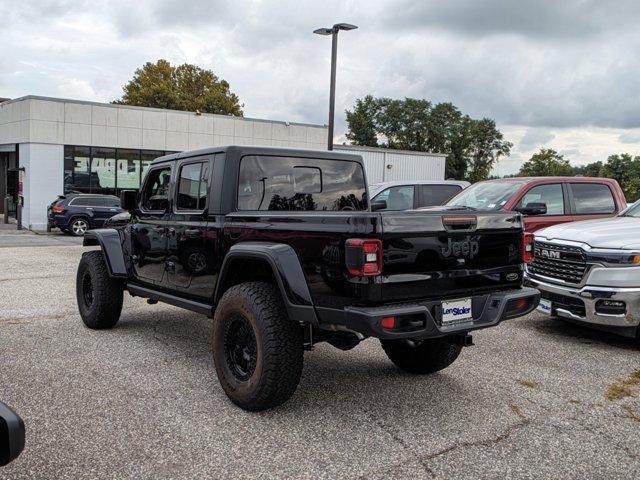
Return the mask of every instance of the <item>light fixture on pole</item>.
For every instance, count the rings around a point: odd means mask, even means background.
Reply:
[[[334,119],[335,109],[335,94],[336,72],[337,42],[338,33],[341,29],[347,31],[357,29],[358,27],[354,25],[345,23],[339,23],[330,28],[322,28],[316,29],[313,33],[321,35],[332,35],[331,75],[330,86],[329,120],[328,129],[328,150],[333,150]]]

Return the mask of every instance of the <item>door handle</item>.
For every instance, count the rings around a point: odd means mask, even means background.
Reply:
[[[201,234],[201,230],[199,229],[186,229],[184,232],[185,236],[189,237],[193,237],[200,236]]]

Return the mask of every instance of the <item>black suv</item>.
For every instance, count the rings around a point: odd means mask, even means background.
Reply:
[[[58,228],[62,231],[77,236],[83,236],[87,230],[102,227],[109,218],[124,211],[120,208],[120,199],[114,196],[91,194],[70,194],[59,196],[57,200],[50,204],[47,211],[49,228]]]
[[[77,300],[82,319],[90,329],[114,328],[121,314],[124,291],[154,303],[160,301],[213,317],[213,358],[220,383],[231,400],[244,409],[259,410],[281,404],[294,393],[302,372],[304,350],[322,341],[346,351],[368,337],[378,337],[387,356],[402,370],[416,374],[434,373],[453,363],[465,345],[472,344],[469,332],[526,314],[538,305],[539,291],[522,287],[523,263],[531,258],[531,237],[524,235],[521,215],[513,212],[474,212],[460,206],[398,212],[372,212],[369,206],[362,157],[336,152],[233,146],[206,149],[161,157],[151,164],[140,192],[122,191],[122,204],[132,217],[118,228],[94,230],[85,234],[84,245],[99,245],[102,249],[84,253],[77,272]]]

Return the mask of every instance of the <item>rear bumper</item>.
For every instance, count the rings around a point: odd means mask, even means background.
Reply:
[[[636,335],[640,322],[640,288],[591,286],[575,287],[561,286],[526,276],[525,283],[540,290],[542,297],[552,302],[552,310],[551,314],[568,319],[576,323],[586,324],[623,335],[632,337]],[[600,313],[596,311],[596,303],[601,300],[615,300],[625,302],[626,310],[625,314],[614,314]]]
[[[504,320],[519,317],[531,312],[537,307],[540,296],[538,290],[531,288],[521,288],[468,297],[472,300],[472,318],[448,325],[442,325],[442,301],[428,301],[416,303],[391,305],[376,307],[348,307],[342,310],[318,308],[317,312],[320,320],[320,327],[331,330],[347,330],[354,331],[363,335],[385,339],[397,339],[404,338],[421,339],[441,337],[494,326]],[[401,319],[406,319],[407,324],[404,328],[388,329],[382,327],[382,319],[391,316]],[[518,300],[523,300],[521,306],[517,306]]]
[[[67,224],[67,218],[63,215],[56,215],[48,214],[47,223],[47,225],[51,228],[66,228]]]

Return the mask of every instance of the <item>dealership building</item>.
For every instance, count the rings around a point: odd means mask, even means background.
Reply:
[[[326,126],[287,122],[108,104],[32,96],[0,102],[0,200],[9,197],[9,212],[14,213],[19,197],[23,197],[22,224],[33,230],[46,230],[46,208],[59,195],[71,192],[117,194],[123,189],[138,189],[151,160],[164,154],[213,146],[234,144],[241,145],[272,146],[324,150],[328,132]],[[443,179],[444,174],[444,159],[442,155],[413,152],[398,152],[376,149],[335,146],[364,156],[369,182],[399,179],[399,175],[413,178]]]

